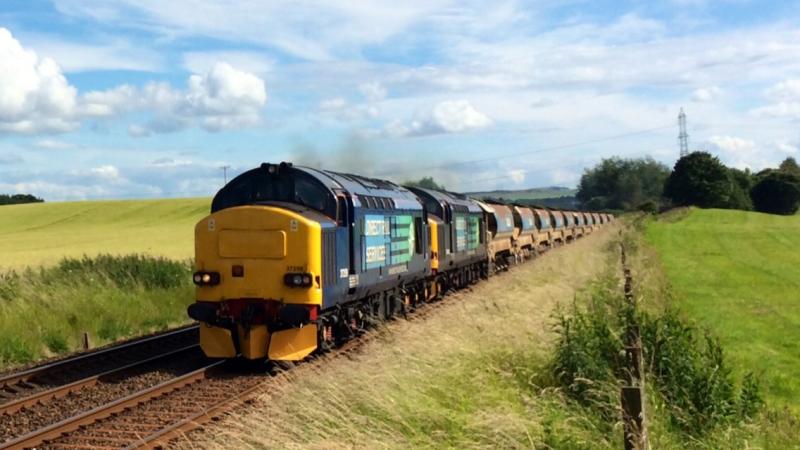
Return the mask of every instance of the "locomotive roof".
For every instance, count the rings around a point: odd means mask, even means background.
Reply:
[[[481,212],[482,210],[477,201],[462,194],[448,191],[430,189],[418,187],[409,188],[414,192],[426,194],[441,204],[458,205],[465,206],[469,212]]]
[[[405,188],[390,181],[351,174],[300,166],[292,166],[296,169],[300,170],[314,177],[330,189],[343,191],[360,196],[374,196],[394,199],[398,208],[405,209],[422,209],[422,205],[416,200],[416,196]]]

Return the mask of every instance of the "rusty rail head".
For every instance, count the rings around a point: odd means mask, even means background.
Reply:
[[[107,355],[140,345],[160,340],[169,337],[186,333],[193,332],[199,328],[198,324],[194,324],[182,328],[138,339],[127,341],[120,344],[102,348],[89,352],[81,353],[75,356],[59,360],[39,366],[33,367],[19,372],[7,374],[0,377],[0,388],[2,388],[30,380],[31,379],[51,371],[60,369],[66,366],[85,361],[90,359]]]
[[[55,387],[47,390],[38,392],[29,396],[20,398],[4,404],[0,405],[0,415],[5,414],[11,414],[16,412],[23,408],[32,406],[45,401],[62,397],[86,387],[92,386],[102,379],[117,373],[130,369],[184,352],[194,349],[199,348],[199,344],[192,344],[192,345],[184,347],[159,355],[139,361],[64,385]]]

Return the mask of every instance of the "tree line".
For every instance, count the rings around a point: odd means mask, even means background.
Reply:
[[[696,206],[706,208],[716,208],[750,210],[768,213],[788,215],[796,213],[800,204],[800,167],[793,158],[786,158],[777,168],[769,168],[756,173],[750,171],[727,167],[711,154],[697,151],[680,158],[672,170],[651,158],[625,159],[616,157],[602,160],[598,165],[585,171],[580,181],[577,197],[587,209],[625,211],[637,210],[654,211],[675,206]]]
[[[0,194],[0,205],[22,204],[29,203],[37,203],[44,202],[44,200],[29,194],[13,194],[15,195]]]

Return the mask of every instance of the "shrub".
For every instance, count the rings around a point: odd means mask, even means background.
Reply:
[[[720,424],[752,417],[763,404],[758,383],[752,375],[748,374],[738,389],[724,358],[724,352],[718,340],[706,333],[702,334],[674,311],[668,310],[660,314],[646,313],[634,313],[619,296],[612,295],[606,291],[595,292],[586,309],[573,305],[568,315],[561,313],[558,318],[556,346],[549,367],[553,380],[566,394],[581,404],[594,408],[607,419],[616,420],[618,415],[617,390],[627,371],[620,353],[623,347],[621,338],[630,320],[635,319],[640,328],[648,389],[664,399],[671,422],[682,432],[691,435],[702,435]]]
[[[757,211],[774,214],[790,215],[796,213],[800,204],[800,177],[790,172],[778,171],[769,171],[766,175],[762,176],[756,185],[751,189],[751,195],[754,206]]]

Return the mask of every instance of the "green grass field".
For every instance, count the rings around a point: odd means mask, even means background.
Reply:
[[[210,199],[194,199],[69,202],[0,206],[0,272],[27,266],[51,265],[64,257],[79,257],[85,254],[91,256],[103,253],[116,255],[135,254],[146,254],[174,259],[187,259],[193,256],[193,229],[196,222],[209,212]]]
[[[754,371],[763,381],[768,402],[775,407],[788,406],[795,414],[800,411],[800,327],[800,216],[786,217],[739,211],[691,209],[688,214],[669,219],[650,222],[645,231],[647,241],[655,247],[663,264],[674,299],[682,310],[721,339],[734,366],[741,371]]]

